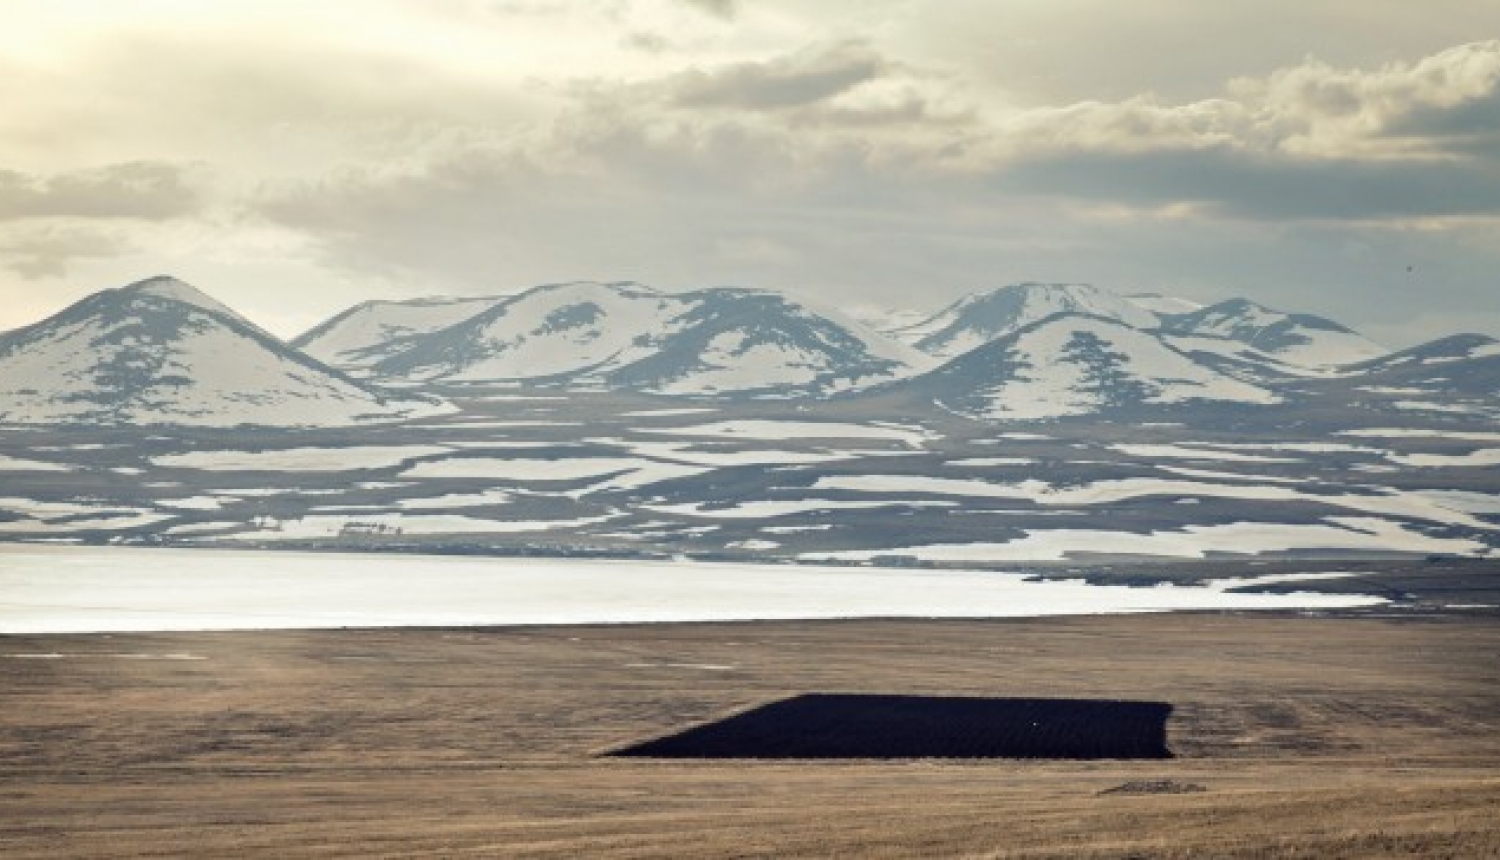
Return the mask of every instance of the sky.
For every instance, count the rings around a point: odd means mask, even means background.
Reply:
[[[671,291],[723,285],[763,287],[862,313],[885,307],[931,311],[967,293],[1022,281],[1085,282],[1124,292],[1161,292],[1207,303],[1240,295],[1274,307],[1330,316],[1394,348],[1465,330],[1500,336],[1500,0],[1264,0],[1254,3],[1088,0],[261,0],[0,0],[0,330],[34,322],[95,291],[166,273],[189,281],[279,335],[290,336],[363,299],[499,294],[563,280],[637,281]]]

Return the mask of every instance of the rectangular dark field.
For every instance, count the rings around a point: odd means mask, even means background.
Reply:
[[[1080,699],[994,698],[845,694],[806,694],[778,701],[715,722],[609,753],[615,756],[704,759],[858,759],[947,758],[1161,759],[1173,757],[1166,745],[1166,724],[1173,706],[1158,702]]]

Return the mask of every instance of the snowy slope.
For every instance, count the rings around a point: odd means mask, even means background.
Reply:
[[[1317,316],[1285,313],[1242,299],[1232,299],[1190,313],[1163,318],[1163,331],[1179,335],[1222,338],[1237,341],[1285,362],[1306,367],[1331,367],[1370,360],[1386,354],[1389,350],[1334,322]]]
[[[170,278],[155,278],[126,287],[100,292],[35,325],[0,336],[0,423],[174,424],[200,426],[336,426],[434,413],[444,408],[432,401],[403,398],[361,384],[290,348],[190,286]]]
[[[1349,372],[1362,373],[1377,373],[1421,367],[1427,367],[1500,357],[1500,340],[1477,334],[1460,334],[1446,337],[1403,350],[1349,367]]]
[[[1056,315],[968,353],[906,384],[953,410],[979,418],[995,420],[1040,420],[1187,403],[1271,404],[1279,400],[1273,392],[1204,367],[1155,336],[1114,320],[1073,314]]]
[[[400,301],[368,301],[347,309],[291,341],[291,345],[328,364],[346,369],[366,368],[405,349],[414,337],[429,334],[463,321],[502,301],[504,297],[434,297]]]
[[[928,353],[945,358],[956,356],[1059,313],[1076,313],[1116,320],[1135,328],[1154,329],[1159,323],[1156,313],[1130,299],[1089,285],[1023,283],[969,295],[924,321],[895,332],[897,336]]]
[[[1200,303],[1177,297],[1169,296],[1157,293],[1140,293],[1123,296],[1130,302],[1158,316],[1167,315],[1177,315],[1189,313],[1199,310],[1204,306]]]
[[[410,348],[379,363],[373,369],[382,376],[412,380],[472,382],[542,380],[679,395],[823,393],[894,378],[924,367],[929,359],[860,323],[817,312],[775,293],[728,287],[669,295],[639,284],[583,282],[536,287],[444,330],[412,340]]]
[[[549,378],[617,367],[651,354],[654,342],[686,308],[683,300],[634,283],[578,282],[540,286],[524,292],[457,324],[419,339],[405,352],[378,363],[374,369],[382,375],[421,380],[482,381]]]
[[[832,310],[815,309],[772,292],[721,287],[683,295],[691,307],[673,322],[673,331],[658,342],[656,354],[601,376],[609,385],[668,394],[703,395],[727,392],[766,394],[791,393],[824,394],[888,380],[931,365],[930,358]]]
[[[1384,357],[1344,368],[1341,373],[1344,379],[1358,381],[1361,385],[1378,389],[1418,391],[1435,396],[1500,398],[1500,341],[1479,334],[1463,334],[1444,338],[1394,353]]]

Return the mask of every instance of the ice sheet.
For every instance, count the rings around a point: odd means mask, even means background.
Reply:
[[[882,617],[1014,617],[1216,609],[1330,608],[1379,604],[1380,598],[1342,595],[1228,593],[1216,587],[1153,587],[1092,586],[1079,582],[1029,582],[1017,573],[694,563],[172,550],[113,547],[0,546],[0,633],[12,634],[150,630],[288,629],[351,627],[517,625]]]

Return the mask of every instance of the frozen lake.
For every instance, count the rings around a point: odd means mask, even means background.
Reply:
[[[1226,590],[1247,580],[1191,587],[1090,586],[1079,582],[1025,582],[1022,575],[990,572],[706,563],[157,549],[0,544],[0,633],[151,631],[416,626],[472,626],[895,617],[970,618],[1125,613],[1201,609],[1322,609],[1380,604],[1380,598],[1341,595],[1232,593]]]

